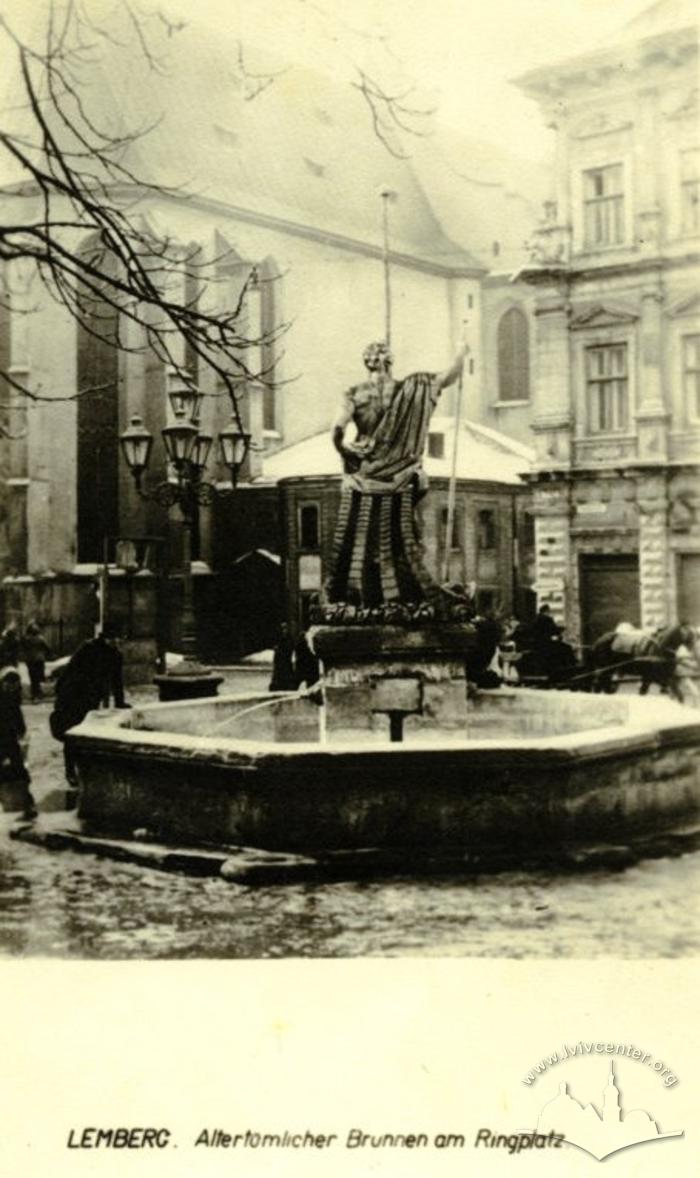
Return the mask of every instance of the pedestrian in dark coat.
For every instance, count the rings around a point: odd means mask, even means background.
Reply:
[[[21,682],[19,673],[13,666],[0,669],[0,785],[4,802],[9,799],[8,809],[23,809],[25,819],[36,817],[36,807],[29,787],[31,780],[25,761],[26,739],[26,726],[21,707]]]
[[[294,647],[287,624],[283,623],[280,627],[280,637],[273,654],[273,661],[272,674],[269,686],[269,691],[294,691],[298,687],[293,662]]]
[[[533,642],[536,647],[547,647],[549,643],[560,638],[562,630],[557,624],[551,614],[550,607],[546,603],[541,606],[533,623],[532,630]]]
[[[51,733],[57,739],[64,742],[64,759],[67,779],[73,785],[77,785],[75,766],[70,752],[65,743],[65,736],[68,730],[82,722],[89,711],[108,705],[113,697],[116,708],[128,707],[125,701],[123,683],[123,661],[121,653],[112,639],[104,632],[98,636],[83,643],[73,655],[61,673],[57,685],[54,709],[49,718]]]
[[[20,652],[20,642],[17,627],[14,623],[10,623],[5,628],[0,635],[0,668],[9,666],[18,667]]]
[[[42,686],[45,676],[45,665],[49,652],[48,645],[37,622],[32,620],[27,626],[21,643],[23,659],[26,665],[30,683],[30,690],[31,700],[35,702],[42,698]]]

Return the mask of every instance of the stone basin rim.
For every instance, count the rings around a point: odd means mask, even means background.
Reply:
[[[409,868],[415,846],[437,852],[456,846],[482,856],[488,848],[550,848],[569,842],[627,839],[697,817],[700,800],[700,716],[671,701],[626,697],[585,703],[572,693],[501,691],[474,701],[473,740],[463,726],[414,728],[405,744],[384,739],[386,730],[359,713],[363,728],[353,731],[353,714],[332,730],[330,743],[320,744],[319,710],[309,699],[272,711],[269,719],[246,726],[246,705],[269,699],[267,694],[223,697],[218,701],[146,706],[135,712],[93,713],[68,735],[80,779],[78,814],[90,832],[108,836],[142,830],[153,840],[212,846],[235,844],[298,853],[327,849],[403,848]],[[230,736],[230,720],[248,734],[244,737]],[[160,730],[133,728],[131,724],[161,725]],[[212,736],[198,737],[198,729],[215,730]]]
[[[238,753],[242,762],[318,760],[377,757],[388,760],[417,754],[437,758],[442,754],[468,753],[475,759],[535,758],[551,763],[633,755],[671,745],[700,744],[700,719],[688,715],[688,709],[671,701],[652,698],[624,697],[629,719],[570,732],[544,736],[472,737],[438,730],[439,740],[422,738],[415,732],[407,742],[372,739],[363,741],[361,730],[355,738],[327,742],[270,740],[234,735],[199,735],[163,729],[132,728],[132,719],[156,716],[162,711],[189,710],[206,701],[179,701],[166,704],[150,703],[126,712],[119,710],[92,712],[68,734],[77,747],[102,746],[107,751],[119,750],[124,754],[147,747],[152,754],[162,753],[170,758],[186,752],[190,759],[218,757],[224,765]],[[291,692],[262,694],[258,692],[217,697],[217,704],[257,702],[302,698]],[[516,696],[549,697],[552,693],[520,688],[509,693]],[[503,688],[490,694],[504,696]]]

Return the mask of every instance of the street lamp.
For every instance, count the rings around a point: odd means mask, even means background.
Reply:
[[[195,387],[182,384],[171,390],[170,398],[175,420],[161,429],[165,450],[174,475],[151,488],[143,488],[142,478],[150,459],[154,439],[137,414],[119,437],[123,456],[132,474],[137,492],[145,500],[154,501],[169,509],[174,506],[179,507],[184,526],[182,645],[184,661],[167,674],[154,677],[163,700],[215,694],[222,680],[197,662],[192,567],[192,530],[199,506],[209,506],[216,500],[230,497],[235,491],[238,474],[250,446],[251,436],[240,428],[234,414],[226,429],[219,433],[220,458],[231,474],[231,487],[219,487],[203,477],[214,439],[211,434],[200,431],[197,424],[202,396]]]

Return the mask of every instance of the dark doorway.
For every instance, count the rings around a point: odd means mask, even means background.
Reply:
[[[637,554],[622,554],[606,555],[593,554],[580,556],[580,594],[583,644],[590,645],[603,634],[613,630],[620,622],[628,622],[635,626],[640,626],[640,598],[639,563]]]
[[[686,621],[696,626],[700,625],[700,552],[690,554],[679,554],[677,569],[677,620]]]

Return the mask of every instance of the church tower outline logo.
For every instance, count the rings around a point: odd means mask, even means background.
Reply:
[[[663,1132],[650,1114],[640,1108],[625,1112],[613,1064],[611,1060],[607,1081],[602,1093],[602,1113],[590,1102],[584,1104],[570,1094],[568,1081],[561,1081],[557,1094],[542,1107],[538,1119],[536,1133],[546,1133],[553,1129],[563,1134],[566,1142],[583,1150],[601,1162],[614,1153],[633,1145],[650,1143],[659,1140],[684,1136],[684,1130]]]

